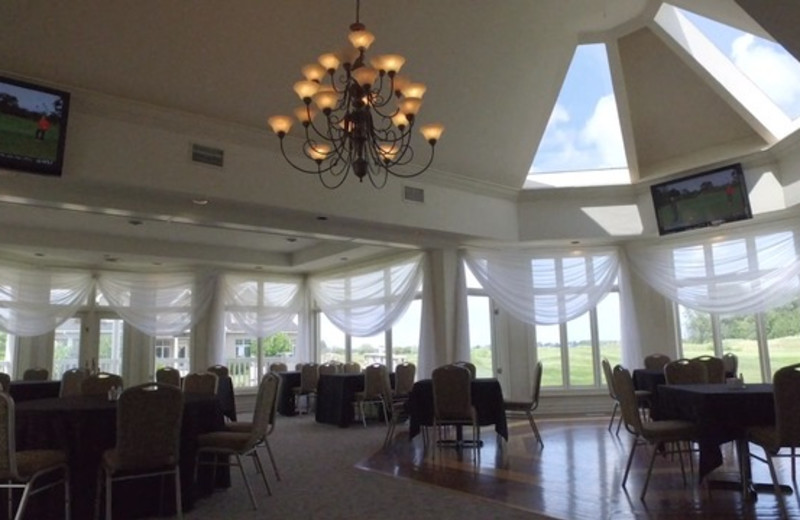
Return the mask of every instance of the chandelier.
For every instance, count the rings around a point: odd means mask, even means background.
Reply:
[[[389,175],[405,178],[415,177],[427,170],[433,161],[435,145],[445,129],[438,123],[421,126],[420,131],[431,147],[427,164],[416,170],[409,166],[414,157],[411,136],[426,87],[398,74],[405,61],[401,55],[391,54],[375,56],[368,63],[365,54],[375,38],[359,20],[360,0],[356,0],[356,22],[351,25],[348,37],[352,47],[340,52],[322,54],[316,63],[301,68],[305,79],[295,83],[294,90],[304,104],[293,112],[303,128],[304,137],[302,148],[304,165],[295,162],[286,154],[285,139],[293,123],[292,117],[280,115],[270,117],[268,123],[279,139],[283,156],[292,167],[305,173],[318,175],[325,188],[334,189],[340,187],[351,172],[362,182],[366,177],[377,189],[385,186]]]

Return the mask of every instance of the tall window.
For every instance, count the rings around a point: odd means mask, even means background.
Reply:
[[[154,371],[164,367],[171,367],[179,370],[182,376],[188,374],[190,370],[189,361],[190,332],[187,331],[182,334],[177,336],[159,336],[155,338],[154,345]]]
[[[0,331],[0,371],[8,374],[12,374],[13,361],[12,357],[14,340],[14,336],[3,331]]]
[[[77,318],[71,318],[56,328],[54,338],[53,367],[53,378],[58,378],[67,370],[80,367],[80,353],[81,331],[82,326],[81,319]]]
[[[229,370],[234,386],[239,388],[256,387],[261,378],[269,371],[269,364],[276,361],[287,362],[294,358],[297,333],[296,330],[280,332],[266,337],[259,337],[251,336],[244,332],[228,330],[226,334],[225,363]]]
[[[98,367],[102,371],[118,374],[122,373],[123,352],[124,322],[121,318],[102,318],[99,324],[99,344]]]
[[[476,366],[476,377],[494,377],[493,348],[493,320],[492,301],[467,267],[465,271],[468,294],[467,298],[470,345],[470,362]]]
[[[384,364],[392,369],[402,362],[418,363],[419,341],[421,318],[421,299],[416,299],[411,303],[406,311],[390,330],[367,337],[349,336],[336,327],[322,312],[318,312],[319,350],[319,358],[321,362],[335,361],[342,362],[350,361],[359,363],[363,367],[373,363]]]

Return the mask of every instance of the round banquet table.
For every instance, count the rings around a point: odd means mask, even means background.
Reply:
[[[17,449],[59,449],[67,451],[71,482],[72,518],[93,518],[98,468],[103,451],[113,447],[116,441],[116,402],[95,396],[70,396],[61,398],[31,400],[16,404],[15,424]],[[182,421],[180,462],[183,511],[191,509],[197,497],[211,492],[214,486],[211,481],[212,468],[203,466],[197,486],[193,483],[197,436],[202,433],[224,429],[224,419],[219,402],[214,396],[185,395],[184,411]],[[161,478],[148,478],[114,483],[114,519],[137,518],[158,515]],[[31,499],[26,510],[26,518],[63,518],[63,488],[57,487]],[[172,479],[164,479],[163,514],[174,515],[174,507]],[[229,473],[224,466],[217,469],[217,486],[229,484]],[[0,508],[0,518],[5,518],[5,508]]]

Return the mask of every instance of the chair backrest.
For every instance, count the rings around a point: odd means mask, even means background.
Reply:
[[[272,425],[274,423],[276,404],[280,382],[280,378],[277,374],[271,373],[267,373],[262,379],[259,385],[253,417],[253,426],[251,430],[251,435],[248,445],[254,445],[266,436]]]
[[[665,365],[671,361],[670,357],[663,354],[658,353],[656,354],[650,354],[644,358],[644,365],[645,369],[652,370],[662,370]]]
[[[229,368],[224,365],[217,364],[212,366],[208,367],[207,372],[211,372],[215,374],[220,378],[229,377]]]
[[[335,374],[339,372],[339,367],[337,364],[328,362],[318,366],[318,372],[320,375],[325,374]]]
[[[316,392],[317,390],[319,374],[319,365],[315,363],[305,363],[301,369],[301,390],[303,393],[312,392]]]
[[[305,363],[299,362],[295,364],[295,371],[301,371]]]
[[[667,384],[700,384],[708,382],[708,374],[706,366],[704,363],[695,359],[687,359],[683,358],[671,362],[664,366],[665,380]]]
[[[18,473],[16,459],[15,432],[15,404],[13,399],[8,393],[0,393],[0,478],[6,480],[18,478]]]
[[[476,367],[473,363],[466,361],[456,361],[454,364],[458,366],[461,366],[465,368],[469,371],[472,378],[472,379],[476,379],[477,371]]]
[[[0,391],[7,393],[9,393],[10,389],[11,378],[9,374],[0,372]]]
[[[344,373],[360,373],[361,371],[361,367],[359,363],[355,362],[346,362],[343,367]]]
[[[453,364],[437,367],[432,373],[432,380],[434,408],[434,415],[438,421],[446,421],[451,420],[462,421],[471,420],[472,414],[471,386],[472,378],[470,371],[464,366]]]
[[[538,406],[539,399],[541,386],[543,366],[541,361],[537,361],[534,369],[533,378],[532,398],[531,405],[531,410],[535,410]]]
[[[81,384],[81,395],[88,395],[103,396],[107,395],[109,390],[113,388],[119,389],[123,388],[123,380],[121,376],[114,374],[103,372],[101,372],[96,374],[90,375],[83,380]]]
[[[62,375],[59,394],[60,397],[82,394],[82,386],[83,382],[89,375],[85,369],[77,368],[66,370]]]
[[[180,371],[173,367],[162,367],[156,371],[156,382],[160,383],[169,384],[177,387],[181,387],[181,378]]]
[[[289,369],[288,368],[286,364],[282,362],[274,362],[269,365],[269,371],[274,373],[285,372]]]
[[[365,399],[375,399],[379,398],[383,395],[384,391],[385,382],[389,380],[388,373],[384,364],[374,363],[366,367],[364,373],[364,395]]]
[[[184,397],[180,389],[175,385],[150,382],[127,389],[120,396],[117,409],[117,422],[116,449],[120,470],[138,470],[174,466],[179,463],[180,449],[180,434],[183,412]]]
[[[614,384],[613,372],[609,361],[604,357],[601,362],[602,367],[607,386],[607,388],[609,395],[613,400],[617,400],[617,396],[615,391]]]
[[[780,446],[800,447],[800,363],[780,368],[773,376],[773,387],[775,403],[775,424]]]
[[[724,363],[721,358],[705,355],[707,356],[700,356],[693,359],[700,362],[705,365],[707,374],[707,383],[725,383],[725,372]]]
[[[30,381],[41,381],[48,380],[49,376],[49,371],[45,368],[30,368],[25,370],[23,374],[23,380]]]
[[[405,362],[395,366],[395,396],[404,396],[409,395],[414,385],[416,373],[416,368],[414,364],[409,362]]]
[[[183,380],[183,392],[185,393],[209,395],[216,395],[218,387],[218,375],[212,372],[205,372],[203,373],[195,373],[187,374]]]
[[[612,378],[614,387],[621,410],[622,417],[628,429],[633,433],[639,435],[642,431],[641,417],[639,413],[638,405],[633,382],[630,372],[619,365],[613,368]]]
[[[738,372],[738,355],[731,353],[725,353],[722,358],[725,374],[729,374],[736,378]]]

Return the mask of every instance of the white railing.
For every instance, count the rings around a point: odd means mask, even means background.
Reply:
[[[244,358],[234,358],[225,360],[234,388],[251,387],[256,387],[258,384],[258,365],[256,359]]]

